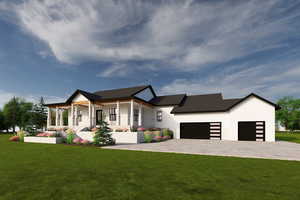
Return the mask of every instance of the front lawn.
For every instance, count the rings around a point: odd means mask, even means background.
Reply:
[[[13,200],[20,199],[73,199],[105,199],[109,200],[120,199],[139,199],[143,200],[164,199],[180,200],[197,199],[226,199],[231,200],[262,199],[294,199],[300,199],[299,185],[300,181],[300,162],[258,159],[235,158],[225,157],[190,155],[179,154],[112,150],[98,148],[91,146],[77,146],[42,144],[17,143],[8,141],[9,135],[0,135],[0,200],[9,199]]]
[[[296,143],[300,143],[300,134],[299,132],[295,133],[281,132],[276,132],[276,140],[285,141],[294,142]]]

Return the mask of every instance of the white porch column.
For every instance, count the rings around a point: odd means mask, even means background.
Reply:
[[[47,115],[47,127],[48,129],[51,125],[51,111],[50,107],[47,107],[48,114]]]
[[[75,117],[74,122],[74,126],[77,126],[78,124],[78,106],[75,106],[75,116],[74,114]]]
[[[65,125],[63,123],[63,114],[64,110],[62,109],[60,109],[60,114],[59,112],[60,116],[60,126],[61,126]]]
[[[117,101],[116,115],[116,122],[119,127],[120,125],[120,103],[121,102]]]
[[[142,126],[142,107],[143,106],[139,105],[139,115],[138,122],[138,126]]]
[[[89,125],[91,128],[92,124],[91,125],[92,122],[92,113],[91,108],[92,110],[91,102],[89,101],[88,111]]]
[[[130,102],[130,126],[133,127],[133,124],[134,120],[133,118],[134,114],[134,110],[133,112],[134,108],[134,102],[132,99]]]
[[[91,122],[93,128],[95,125],[95,104],[92,104],[92,124]]]
[[[59,115],[58,111],[58,107],[56,107],[56,124],[54,125],[58,126],[59,125],[59,121],[58,117]]]
[[[72,103],[71,106],[71,124],[70,124],[73,128],[74,124],[74,107]]]

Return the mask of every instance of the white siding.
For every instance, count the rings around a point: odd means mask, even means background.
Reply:
[[[266,128],[265,133],[266,141],[272,142],[275,141],[275,107],[255,97],[250,97],[250,98],[241,103],[228,112],[210,113],[183,114],[176,114],[174,119],[178,122],[176,129],[176,138],[180,138],[180,123],[187,122],[222,122],[222,127],[221,140],[238,140],[238,121],[265,121]]]
[[[142,123],[143,121],[142,125],[143,127],[148,128],[154,127],[154,119],[155,115],[154,113],[154,109],[147,107],[143,107],[143,114]]]
[[[86,101],[88,101],[88,99],[84,96],[82,94],[78,94],[77,96],[73,98],[72,102]]]
[[[230,119],[232,130],[233,139],[237,141],[238,131],[238,121],[265,121],[265,133],[266,141],[271,141],[269,142],[275,141],[275,107],[255,97],[251,97],[246,100],[235,107],[230,111]]]
[[[149,88],[148,88],[144,90],[135,95],[137,97],[146,101],[148,101],[152,99],[153,97],[154,99],[154,96],[152,92]]]
[[[177,131],[179,133],[177,129],[179,125],[179,124],[176,120],[174,115],[172,113],[171,115],[171,110],[174,108],[170,106],[166,107],[156,107],[154,111],[154,127],[163,128],[168,128],[174,132],[174,135],[177,135]],[[162,111],[162,121],[157,121],[156,116],[156,112],[158,111]]]

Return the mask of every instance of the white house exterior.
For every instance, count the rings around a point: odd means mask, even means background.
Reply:
[[[99,121],[103,120],[107,122],[112,129],[130,129],[135,127],[152,128],[170,128],[174,133],[174,138],[179,139],[185,138],[196,139],[239,140],[268,141],[270,142],[275,141],[275,111],[279,106],[255,94],[251,94],[241,99],[223,99],[222,94],[214,94],[187,96],[186,94],[163,96],[157,96],[152,87],[149,85],[135,87],[101,91],[93,93],[77,90],[66,102],[53,104],[47,104],[49,109],[48,116],[48,128],[72,128],[79,132],[87,128],[95,127]],[[63,111],[67,112],[68,120],[63,120]]]

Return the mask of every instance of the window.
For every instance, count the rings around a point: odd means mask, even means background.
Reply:
[[[109,108],[109,120],[112,121],[116,121],[116,108]]]
[[[78,122],[82,122],[82,111],[80,110],[78,110]]]
[[[162,121],[162,111],[157,111],[157,115],[156,118],[157,116],[157,121],[160,122]]]
[[[138,122],[139,114],[139,110],[138,109],[134,109],[134,121],[137,122]]]

